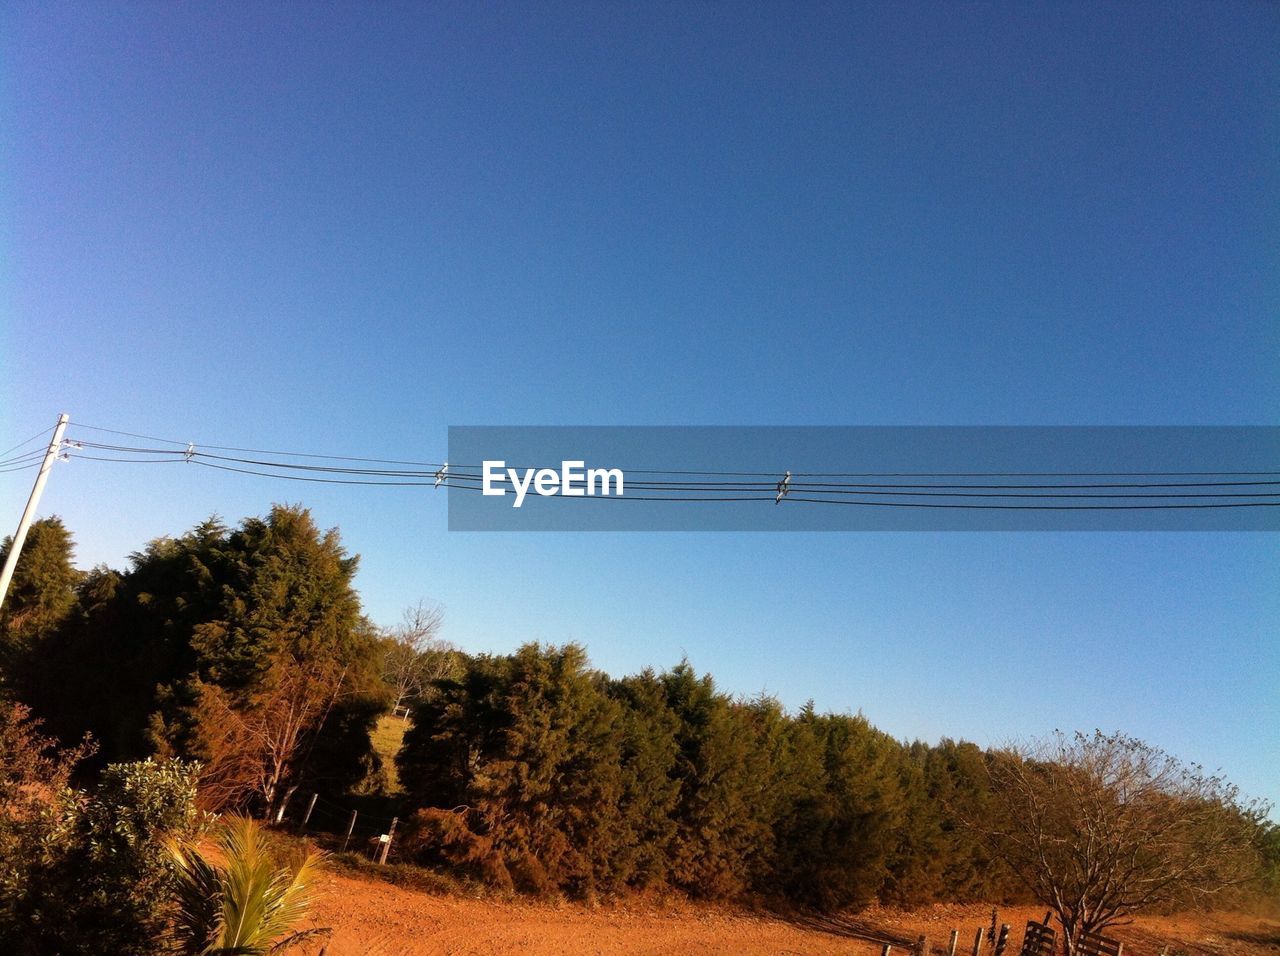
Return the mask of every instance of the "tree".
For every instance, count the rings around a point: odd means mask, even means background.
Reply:
[[[1053,909],[1062,925],[1068,956],[1074,953],[1082,934],[1100,932],[1139,911],[1160,904],[1198,903],[1226,888],[1246,882],[1258,872],[1255,846],[1264,811],[1258,804],[1242,802],[1235,787],[1134,738],[1095,732],[1093,736],[1061,734],[1019,749],[990,755],[989,768],[995,818],[967,821],[989,840],[994,850],[1023,879],[1041,902]]]
[[[53,516],[33,523],[15,568],[8,595],[0,612],[0,646],[5,652],[4,657],[10,659],[49,634],[69,613],[75,601],[75,589],[81,575],[72,564],[74,546],[71,535],[59,517]],[[4,563],[12,546],[11,536],[0,547],[0,566]]]
[[[696,896],[713,898],[739,895],[747,886],[754,859],[771,840],[769,824],[757,817],[763,769],[751,714],[718,691],[709,674],[700,678],[686,660],[661,677],[668,707],[676,717],[677,758],[671,775],[679,784],[678,799],[672,811],[675,828],[671,844],[669,876],[671,882]]]
[[[623,793],[620,750],[622,741],[620,704],[606,693],[604,678],[590,669],[583,648],[572,644],[555,647],[526,644],[508,658],[475,658],[462,680],[442,683],[440,696],[419,706],[399,757],[402,782],[417,801],[439,811],[455,807],[465,811],[449,831],[441,830],[439,814],[424,818],[422,851],[471,862],[482,844],[486,863],[500,883],[511,882],[534,893],[556,888],[587,896],[618,881],[617,850],[622,833],[619,808]]]
[[[664,687],[660,678],[653,670],[647,669],[640,674],[612,682],[607,691],[621,705],[620,742],[621,793],[618,803],[618,838],[612,861],[616,880],[640,888],[664,884],[667,879],[671,844],[675,833],[675,823],[672,816],[680,794],[680,782],[673,776],[678,753],[676,737],[680,722],[667,703]]]
[[[393,715],[408,702],[418,699],[431,689],[435,682],[451,676],[457,669],[457,651],[452,645],[437,636],[443,622],[443,609],[420,602],[405,610],[401,624],[388,631],[384,639],[381,669],[383,679],[391,691]]]
[[[301,756],[325,726],[325,719],[341,696],[346,674],[331,664],[299,662],[286,655],[274,667],[247,704],[237,708],[226,691],[215,684],[200,684],[199,714],[208,758],[200,774],[201,803],[213,809],[256,806],[268,817],[283,805],[295,788]]]
[[[336,530],[321,531],[304,508],[275,505],[265,518],[248,518],[233,530],[214,517],[176,538],[159,538],[131,557],[131,567],[122,573],[99,569],[86,576],[77,591],[77,605],[53,634],[35,644],[18,672],[21,695],[56,735],[72,741],[88,730],[100,742],[104,759],[120,760],[160,753],[201,761],[224,784],[232,767],[264,766],[227,757],[252,755],[251,737],[266,745],[261,731],[268,714],[290,714],[268,749],[289,756],[272,786],[241,779],[242,793],[272,794],[301,781],[339,791],[378,769],[367,732],[386,707],[386,691],[378,672],[377,632],[364,616],[352,583],[358,559],[346,553]],[[331,693],[341,674],[341,694]]]

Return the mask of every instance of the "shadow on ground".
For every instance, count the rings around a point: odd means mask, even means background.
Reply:
[[[831,915],[810,915],[793,914],[783,917],[788,922],[800,928],[841,937],[860,940],[907,950],[914,948],[916,941],[910,937],[886,933],[883,927],[853,916]]]

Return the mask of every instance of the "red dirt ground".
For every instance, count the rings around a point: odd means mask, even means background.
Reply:
[[[593,954],[647,954],[665,956],[688,953],[746,956],[753,954],[850,954],[879,956],[882,947],[864,936],[913,940],[927,934],[936,956],[943,956],[951,928],[960,929],[959,953],[968,955],[976,928],[990,922],[990,906],[937,906],[909,912],[874,907],[851,917],[789,919],[692,904],[614,904],[595,908],[571,903],[498,902],[457,895],[439,895],[331,871],[314,922],[333,929],[326,956],[423,956],[439,954],[532,954],[538,956]],[[1202,916],[1145,918],[1114,933],[1125,942],[1125,956],[1159,956],[1166,945],[1170,956],[1259,956],[1280,954],[1280,922],[1235,914]],[[1016,954],[1026,920],[1042,917],[1043,908],[1002,908],[999,919],[1013,926],[1008,952]]]

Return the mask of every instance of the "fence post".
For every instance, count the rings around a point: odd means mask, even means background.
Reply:
[[[881,956],[891,956],[892,948],[891,944],[885,943],[883,947]]]
[[[390,826],[386,835],[387,839],[382,845],[378,861],[379,864],[385,864],[390,849],[394,834],[398,821],[398,817],[393,817]]]
[[[1008,924],[1001,924],[995,947],[995,956],[1003,956],[1007,943],[1010,928]]]
[[[278,807],[274,822],[278,824],[282,822],[286,809],[291,798],[297,787],[290,787],[286,792]]]
[[[930,946],[928,938],[922,934],[918,939],[917,946],[917,956],[930,956]]]
[[[972,952],[972,956],[980,956],[982,941],[983,941],[984,931],[982,927],[979,927],[976,932]]]
[[[350,822],[344,840],[342,847],[342,852],[346,852],[348,844],[353,832],[357,817],[357,810],[352,810]]]
[[[949,941],[948,945],[947,956],[956,956],[959,933],[958,929],[952,929],[950,933]]]
[[[305,829],[308,823],[318,797],[318,793],[314,791],[301,822],[301,828]]]

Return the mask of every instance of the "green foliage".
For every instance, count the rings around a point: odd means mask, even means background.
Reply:
[[[443,681],[435,698],[421,703],[401,754],[401,780],[441,808],[467,803],[471,810],[469,825],[478,836],[489,838],[490,867],[503,867],[517,885],[535,892],[558,887],[587,894],[615,880],[610,861],[618,833],[613,819],[621,794],[619,707],[605,692],[603,678],[587,670],[585,652],[574,644],[557,649],[527,645],[505,660],[480,659],[462,682]]]
[[[797,793],[791,799],[779,824],[781,849],[777,869],[783,892],[797,902],[827,910],[866,903],[884,888],[902,820],[903,792],[898,774],[903,755],[898,744],[874,728],[862,716],[817,715],[807,708],[794,723],[792,731],[799,769],[808,764],[805,775],[795,775]]]
[[[60,866],[65,891],[76,893],[74,933],[79,941],[92,926],[95,938],[91,950],[97,952],[137,950],[139,940],[159,938],[167,917],[172,872],[161,845],[166,834],[189,832],[194,827],[197,768],[175,759],[108,765],[93,793],[81,803],[69,835],[75,850]]]
[[[0,698],[0,951],[16,951],[22,943],[21,929],[37,915],[37,889],[32,882],[41,874],[40,862],[47,859],[67,825],[61,811],[68,792],[71,773],[91,748],[87,742],[74,749],[58,750],[56,741],[42,733],[39,721],[32,719],[27,707]]]
[[[363,616],[352,583],[357,558],[346,555],[336,531],[320,531],[304,508],[275,506],[266,518],[249,518],[234,530],[211,518],[178,538],[160,538],[132,556],[130,569],[120,574],[102,568],[83,579],[73,612],[15,668],[22,693],[62,739],[75,739],[88,730],[101,742],[106,758],[125,759],[161,754],[202,761],[207,772],[223,774],[233,765],[248,773],[258,756],[243,750],[255,736],[247,732],[230,739],[226,733],[226,714],[253,716],[279,707],[279,673],[331,674],[333,686],[322,707],[306,707],[307,722],[290,736],[291,749],[275,777],[273,792],[308,783],[342,790],[378,768],[367,734],[386,703],[386,690],[379,677],[376,633]],[[260,794],[255,809],[263,810],[266,794]]]
[[[24,816],[8,818],[3,886],[4,898],[0,910],[0,946],[6,953],[141,954],[162,951],[160,941],[172,909],[171,894],[173,872],[163,842],[169,834],[189,832],[195,822],[196,768],[174,760],[108,765],[96,790],[86,794],[62,786]]]
[[[0,614],[0,650],[4,659],[12,660],[49,635],[69,614],[75,602],[75,589],[81,577],[72,564],[74,547],[71,535],[58,516],[35,521],[31,526],[15,568],[8,595]],[[0,566],[6,560],[12,545],[12,538],[6,538],[0,549]]]
[[[923,792],[928,747],[904,748],[858,716],[816,714],[810,706],[791,717],[771,697],[739,702],[717,691],[710,676],[698,676],[686,662],[661,675],[651,671],[613,682],[590,670],[581,648],[527,645],[511,655],[472,657],[459,677],[444,681],[416,710],[397,760],[403,787],[421,811],[409,823],[405,847],[424,863],[456,865],[499,886],[584,894],[634,887],[674,887],[703,898],[728,898],[754,893],[823,909],[838,909],[893,892],[905,873],[946,846],[952,822]],[[932,838],[918,847],[902,837],[908,820]],[[945,894],[938,873],[926,892]],[[940,760],[928,764],[945,777],[949,762]]]
[[[693,895],[712,898],[734,896],[746,889],[753,855],[765,852],[763,844],[771,836],[757,814],[764,791],[763,764],[755,744],[755,732],[748,712],[717,691],[710,676],[698,677],[686,661],[661,677],[667,704],[676,717],[677,760],[672,774],[679,785],[679,794],[673,814],[675,832],[671,847],[669,881]]]
[[[188,841],[172,840],[166,846],[175,871],[178,903],[172,936],[182,952],[198,956],[250,956],[278,951],[327,933],[324,929],[297,930],[296,926],[309,914],[317,892],[317,876],[323,857],[315,852],[281,860],[271,852],[260,825],[248,818],[231,816],[220,823],[214,839],[223,861],[213,863]]]
[[[384,791],[386,776],[369,734],[394,697],[414,701],[413,718],[394,760],[408,805],[402,851],[505,889],[591,896],[634,888],[674,888],[701,898],[754,897],[831,911],[880,900],[911,906],[938,900],[1025,899],[1027,891],[988,836],[1024,821],[992,774],[1023,769],[1022,783],[1056,780],[1055,800],[1080,781],[1063,755],[1021,763],[962,742],[899,744],[858,714],[789,713],[773,698],[732,699],[688,664],[614,680],[592,669],[582,647],[525,645],[512,654],[469,657],[432,639],[439,615],[421,604],[389,642],[363,616],[352,583],[357,561],[302,508],[278,506],[234,529],[212,518],[179,537],[153,540],[122,573],[101,567],[82,575],[71,569],[71,539],[57,519],[38,523],[29,539],[16,600],[1,621],[3,679],[63,741],[92,732],[107,759],[162,758],[108,768],[90,795],[69,789],[70,767],[89,756],[87,747],[60,753],[23,708],[6,704],[0,711],[0,930],[0,942],[35,940],[50,951],[127,951],[145,951],[144,938],[161,924],[173,861],[157,851],[159,835],[191,825],[194,771],[170,757],[201,761],[199,796],[205,805],[268,813],[301,787],[332,793]],[[1280,839],[1255,813],[1211,813],[1184,844],[1247,833],[1271,893],[1276,892]],[[1153,790],[1153,807],[1179,807],[1202,789],[1207,803],[1235,800],[1220,780],[1173,774],[1183,789]],[[1119,738],[1102,741],[1126,757],[1155,761],[1150,751]],[[190,889],[215,875],[188,853]],[[1052,820],[1070,849],[1073,828]]]
[[[669,878],[670,853],[676,832],[675,810],[682,787],[674,772],[680,748],[676,738],[680,720],[668,705],[663,682],[651,669],[638,675],[613,682],[608,691],[620,704],[621,714],[618,728],[620,736],[619,764],[621,771],[621,793],[617,807],[617,840],[612,860],[616,882],[640,888],[666,885]]]

